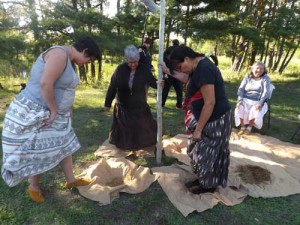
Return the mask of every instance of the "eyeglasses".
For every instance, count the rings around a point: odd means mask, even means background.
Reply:
[[[134,60],[132,61],[127,61],[127,63],[132,65],[133,64],[138,64],[139,60]]]

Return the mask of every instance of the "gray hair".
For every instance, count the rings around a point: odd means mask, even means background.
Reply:
[[[124,56],[127,60],[130,59],[140,59],[140,57],[138,49],[133,45],[128,45],[124,50]]]
[[[259,65],[263,67],[265,71],[265,64],[264,63],[260,61],[258,61],[254,62],[255,63],[251,66],[251,70],[254,69],[255,66]]]

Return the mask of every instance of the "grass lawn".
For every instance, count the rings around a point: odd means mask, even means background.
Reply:
[[[193,213],[185,218],[171,203],[157,182],[153,183],[147,190],[142,193],[133,195],[122,193],[119,198],[109,205],[102,206],[79,195],[75,190],[71,191],[63,189],[64,177],[59,167],[44,174],[41,183],[41,187],[44,191],[46,200],[44,204],[38,205],[30,200],[25,192],[28,185],[26,180],[16,187],[8,188],[0,178],[0,225],[11,224],[46,225],[50,224],[61,225],[103,225],[107,224],[116,225],[138,225],[142,224],[153,225],[194,225],[227,225],[300,225],[300,194],[296,195],[267,199],[247,197],[241,204],[230,207],[219,204],[213,208],[201,213]],[[83,147],[74,155],[75,173],[79,174],[97,160],[93,153],[108,136],[112,120],[112,112],[104,112],[100,110],[104,103],[106,87],[91,88],[81,85],[77,92],[74,116],[74,129]],[[300,93],[300,75],[291,74],[286,77],[280,75],[271,79],[276,87],[272,98],[271,121],[270,129],[265,125],[262,130],[256,132],[277,138],[283,141],[288,141],[300,123],[296,116],[300,113],[299,97]],[[179,133],[185,133],[182,119],[183,115],[182,111],[175,109],[175,95],[172,90],[163,113],[163,138],[171,137]],[[7,105],[18,92],[17,88],[8,90],[0,90],[0,132],[2,129],[2,122]],[[226,79],[226,87],[228,96],[233,107],[236,102],[236,91],[240,81],[230,81]],[[136,163],[151,167],[156,167],[155,158],[137,160]],[[155,117],[156,115],[155,92],[151,90],[149,96],[149,103]],[[177,161],[173,159],[163,157],[162,165],[169,165]],[[292,142],[300,145],[300,133]]]

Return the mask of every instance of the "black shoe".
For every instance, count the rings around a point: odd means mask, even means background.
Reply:
[[[202,188],[201,186],[195,187],[197,186],[194,186],[188,190],[194,194],[210,193],[211,193],[215,192],[216,188],[211,188],[205,189],[207,188]]]
[[[194,186],[199,186],[200,184],[199,185],[199,180],[197,179],[193,181],[191,181],[186,183],[185,185],[188,189],[193,187]]]
[[[201,187],[198,180],[194,180],[196,181],[186,183],[185,185],[190,192],[194,194],[208,193],[212,193],[215,192],[216,188],[205,188]],[[198,181],[198,185],[197,183]]]

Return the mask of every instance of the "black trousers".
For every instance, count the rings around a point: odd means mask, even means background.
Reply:
[[[182,83],[178,80],[174,78],[169,76],[165,81],[164,87],[162,93],[162,105],[164,108],[171,86],[173,86],[176,93],[176,98],[177,100],[176,107],[181,108],[182,108],[183,92],[182,87]]]

